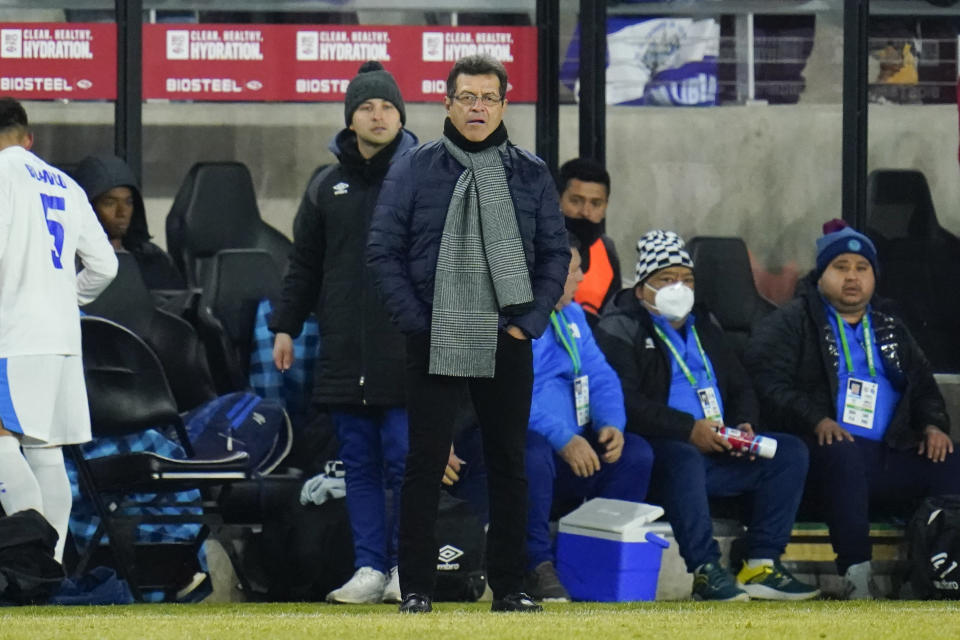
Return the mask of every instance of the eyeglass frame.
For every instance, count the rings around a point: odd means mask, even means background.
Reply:
[[[488,108],[494,107],[498,105],[502,105],[505,100],[505,96],[500,96],[488,103],[491,98],[492,94],[477,95],[467,92],[456,95],[448,96],[450,100],[466,108],[473,108],[478,102]],[[463,101],[469,96],[470,102],[468,103]]]

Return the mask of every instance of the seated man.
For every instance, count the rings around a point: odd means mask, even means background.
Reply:
[[[808,461],[807,450],[798,438],[777,434],[778,449],[773,459],[755,459],[731,455],[732,446],[716,430],[730,424],[752,435],[757,411],[755,394],[741,364],[726,343],[722,331],[700,310],[692,314],[694,299],[693,263],[678,235],[669,231],[652,231],[639,238],[635,288],[621,291],[601,318],[595,337],[622,382],[627,413],[627,430],[645,436],[655,452],[650,500],[663,505],[689,572],[694,574],[693,597],[700,600],[731,601],[753,598],[797,600],[815,597],[820,591],[796,580],[778,561],[788,541],[802,492]],[[735,580],[720,564],[720,550],[713,536],[708,501],[709,496],[735,496],[748,494],[750,519],[746,540],[747,557]]]
[[[619,381],[597,346],[581,306],[572,300],[583,274],[580,269],[579,242],[570,235],[572,257],[563,294],[550,316],[551,329],[533,342],[533,362],[534,380],[526,452],[529,505],[527,529],[528,561],[528,592],[536,599],[565,602],[571,598],[555,572],[549,529],[551,507],[555,500],[602,497],[640,502],[644,499],[649,482],[653,455],[649,445],[639,435],[622,433],[626,422],[622,392]]]
[[[558,185],[560,193],[560,207],[563,214],[566,228],[577,236],[581,247],[582,268],[584,276],[574,298],[587,314],[587,319],[591,328],[595,328],[603,306],[622,288],[620,264],[613,239],[603,233],[605,216],[609,199],[611,182],[609,174],[603,166],[596,161],[588,158],[575,158],[566,162],[560,167]]]
[[[745,353],[745,362],[755,382],[765,418],[804,438],[810,450],[810,491],[824,509],[839,572],[845,579],[848,598],[874,598],[869,533],[869,507],[929,495],[960,493],[960,460],[948,435],[949,423],[943,400],[927,360],[901,320],[881,309],[883,302],[874,298],[877,255],[871,240],[838,221],[824,224],[825,235],[817,241],[816,270],[806,277],[802,294],[758,324]]]
[[[74,171],[74,177],[86,193],[115,251],[128,250],[135,258],[143,279],[148,289],[162,289],[177,290],[186,288],[185,280],[175,266],[170,255],[150,240],[143,199],[134,176],[128,165],[118,157],[110,155],[95,155],[84,158]]]

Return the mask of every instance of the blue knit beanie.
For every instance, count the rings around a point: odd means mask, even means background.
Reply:
[[[879,275],[876,249],[873,243],[868,237],[848,226],[841,220],[835,219],[823,224],[824,235],[816,241],[817,254],[816,263],[817,276],[821,276],[829,264],[839,255],[846,253],[854,253],[862,256],[870,262],[875,276]]]

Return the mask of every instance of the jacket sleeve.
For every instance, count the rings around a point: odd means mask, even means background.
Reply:
[[[909,381],[911,414],[910,419],[910,427],[920,435],[929,424],[937,427],[946,433],[950,433],[950,422],[944,399],[934,376],[932,367],[918,344],[908,330],[903,326],[904,339],[909,360],[907,375]]]
[[[549,321],[549,314],[562,294],[571,256],[562,214],[559,207],[558,197],[553,180],[545,166],[541,166],[539,188],[539,207],[537,213],[534,241],[535,260],[531,284],[534,298],[533,309],[523,314],[509,318],[509,322],[519,327],[531,338],[536,338],[543,334]]]
[[[694,415],[671,408],[664,400],[653,397],[655,391],[643,386],[641,374],[642,359],[662,357],[657,349],[647,349],[638,344],[638,336],[628,328],[623,318],[616,316],[602,317],[596,333],[596,340],[607,360],[620,379],[626,411],[626,430],[644,436],[662,437],[688,441],[695,421]]]
[[[570,415],[569,406],[565,410],[558,408],[558,394],[564,394],[561,401],[572,402],[572,390],[567,379],[559,382],[554,374],[556,367],[551,367],[551,361],[555,358],[568,358],[551,335],[544,335],[532,342],[534,376],[529,425],[529,429],[541,435],[549,441],[554,450],[559,452],[580,431],[576,423],[570,424],[563,418]]]
[[[295,338],[300,335],[303,323],[317,302],[322,284],[324,259],[326,247],[325,226],[325,216],[318,203],[319,177],[315,173],[301,201],[295,220],[294,245],[285,275],[280,299],[269,320],[269,329],[274,333],[286,333]]]
[[[393,321],[402,332],[408,334],[421,332],[430,325],[429,309],[419,300],[409,271],[408,258],[410,246],[411,222],[416,204],[415,195],[414,152],[407,152],[393,162],[386,176],[372,217],[366,251],[367,262],[385,306]]]
[[[575,317],[581,333],[580,347],[583,372],[589,376],[589,385],[591,418],[594,430],[611,425],[621,431],[625,430],[626,420],[623,391],[619,379],[597,344],[586,320],[584,312],[576,305]]]
[[[76,198],[81,211],[81,229],[78,238],[76,251],[84,267],[78,274],[76,279],[78,304],[82,306],[91,302],[103,291],[107,288],[117,274],[118,260],[104,230],[92,208],[84,196]]]
[[[833,411],[808,393],[799,388],[797,370],[806,339],[804,328],[807,313],[801,300],[796,300],[788,305],[773,312],[758,323],[747,345],[744,355],[744,362],[755,386],[763,412],[764,428],[786,431],[802,435],[811,434],[818,423],[823,419],[833,415]]]

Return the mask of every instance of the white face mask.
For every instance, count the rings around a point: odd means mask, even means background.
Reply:
[[[647,284],[643,285],[655,292],[655,305],[649,305],[670,322],[675,322],[683,319],[691,312],[694,302],[694,291],[681,282],[676,283],[662,287],[658,290]]]

